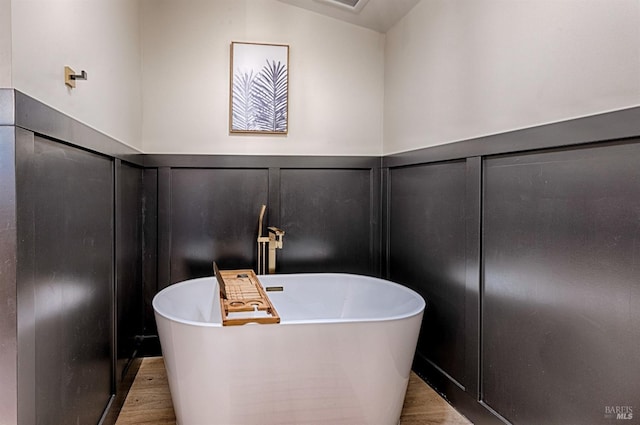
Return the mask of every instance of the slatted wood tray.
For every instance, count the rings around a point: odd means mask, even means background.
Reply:
[[[271,302],[254,271],[250,269],[230,270],[219,270],[214,262],[214,270],[220,289],[220,303],[223,326],[240,325],[250,323],[271,324],[280,322],[280,317]],[[255,312],[256,317],[250,316]]]

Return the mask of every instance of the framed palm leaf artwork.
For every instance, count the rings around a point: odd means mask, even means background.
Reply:
[[[288,134],[288,73],[289,45],[231,42],[230,118],[230,133]]]

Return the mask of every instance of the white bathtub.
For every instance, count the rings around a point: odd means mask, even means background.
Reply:
[[[283,292],[267,292],[281,318],[281,324],[249,324],[242,326],[221,326],[219,295],[216,278],[195,279],[170,286],[155,295],[153,305],[178,425],[285,424],[398,424],[425,305],[424,300],[412,290],[385,280],[349,274],[292,274],[260,276],[263,287],[282,286]]]

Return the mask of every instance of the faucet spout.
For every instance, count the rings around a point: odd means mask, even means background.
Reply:
[[[273,244],[275,248],[282,249],[283,237],[285,233],[284,231],[276,227],[270,226],[272,227],[268,227],[269,233],[269,239],[270,241],[274,241]]]
[[[271,274],[275,273],[276,267],[276,249],[283,249],[283,237],[285,233],[284,230],[272,226],[268,227],[268,236],[262,236],[263,222],[264,216],[266,209],[266,205],[262,205],[259,217],[258,235],[257,239],[258,249],[258,266],[257,270],[258,274],[263,274],[267,273]],[[268,265],[267,262],[266,249],[268,244]]]
[[[282,249],[283,245],[283,241],[284,231],[276,227],[268,227],[269,233],[269,257],[268,261],[269,267],[268,271],[270,275],[271,274],[275,273],[276,265],[276,249]]]

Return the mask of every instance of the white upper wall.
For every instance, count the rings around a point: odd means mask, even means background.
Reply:
[[[130,0],[11,0],[13,61],[12,66],[13,87],[110,136],[119,141],[139,148],[141,144],[141,96],[140,83],[141,77],[138,2]],[[84,69],[88,74],[88,81],[78,81],[75,89],[68,89],[64,83],[64,65],[70,66],[78,73]],[[0,33],[0,44],[3,37]]]
[[[12,81],[11,76],[12,68],[11,23],[11,0],[0,0],[0,88],[8,88],[12,87]]]
[[[386,34],[385,63],[385,92],[384,153],[389,154],[629,107],[640,105],[640,0],[523,0],[515,1],[493,0],[424,0]]]
[[[13,87],[123,142],[151,153],[346,155],[376,155],[399,152],[640,105],[640,0],[424,0],[388,32],[386,36],[273,0],[0,0],[0,87]],[[245,136],[228,134],[229,90],[229,45],[232,40],[290,44],[290,119],[288,136]],[[89,81],[80,81],[73,91],[63,84],[64,65],[89,72]]]
[[[143,151],[150,153],[288,155],[380,155],[382,151],[384,72],[384,35],[273,0],[141,0],[143,56]],[[230,41],[290,44],[289,119],[289,132],[286,136],[229,135],[229,103]]]

